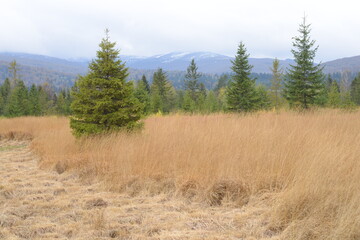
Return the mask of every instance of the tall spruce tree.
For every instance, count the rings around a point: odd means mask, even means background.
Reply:
[[[142,113],[145,115],[149,113],[150,111],[150,91],[148,90],[149,86],[147,81],[144,75],[143,76],[141,80],[137,82],[135,90],[134,95],[139,101],[141,105]]]
[[[29,114],[32,115],[36,116],[41,115],[42,111],[41,110],[39,98],[39,93],[38,88],[34,85],[36,84],[32,84],[32,85],[29,91]]]
[[[295,64],[291,65],[287,72],[285,79],[284,96],[288,101],[291,107],[299,107],[303,109],[307,109],[311,106],[317,103],[318,99],[323,93],[324,84],[323,81],[324,77],[322,71],[323,67],[314,64],[314,60],[317,49],[318,51],[318,46],[314,47],[315,43],[315,40],[310,40],[310,25],[306,23],[306,19],[304,16],[303,21],[300,25],[299,30],[300,35],[293,38],[294,39],[293,46],[295,49],[291,50],[295,60]]]
[[[360,105],[360,72],[357,77],[353,80],[351,84],[350,89],[352,100],[356,105]]]
[[[77,81],[75,90],[73,93],[73,101],[71,105],[72,114],[70,125],[73,130],[74,135],[78,136],[101,133],[102,132],[116,131],[122,129],[132,129],[137,125],[141,115],[138,101],[133,96],[133,92],[132,83],[126,82],[126,78],[128,75],[128,70],[119,58],[119,50],[115,49],[116,43],[110,41],[108,29],[106,35],[99,44],[100,50],[97,51],[97,57],[89,65],[89,73],[84,76],[80,76]]]
[[[168,80],[165,72],[160,68],[154,73],[151,88],[151,108],[154,113],[161,112],[163,113],[167,113],[171,110],[174,96],[173,89],[171,84]]]
[[[257,106],[258,98],[257,93],[255,87],[255,79],[250,78],[251,70],[253,66],[250,65],[248,61],[249,54],[246,53],[246,49],[244,43],[240,42],[235,59],[232,63],[233,65],[231,68],[234,73],[226,91],[227,106],[230,111],[247,112],[256,110]]]
[[[197,103],[199,97],[199,93],[200,87],[198,81],[198,80],[201,76],[202,75],[197,72],[198,68],[196,64],[194,59],[192,59],[189,66],[188,66],[186,75],[185,76],[185,90],[188,91],[188,94],[195,103]]]
[[[30,113],[29,109],[30,109],[29,105],[30,106],[28,98],[28,91],[23,81],[18,79],[16,83],[18,83],[17,84],[11,92],[9,96],[7,104],[5,108],[5,116],[10,117],[15,117],[27,115]]]
[[[147,80],[145,75],[142,75],[141,81],[143,85],[144,87],[145,85],[145,89],[150,95],[150,86],[148,81]]]

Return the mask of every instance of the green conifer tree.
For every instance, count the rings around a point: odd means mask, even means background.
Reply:
[[[167,79],[166,73],[160,68],[154,73],[151,88],[151,106],[152,112],[157,113],[157,112],[168,113],[172,109],[174,101],[174,90],[171,84]]]
[[[56,110],[57,114],[64,115],[69,115],[70,113],[70,103],[69,98],[70,96],[68,91],[63,89],[58,93],[56,101]]]
[[[306,20],[304,16],[303,23],[300,24],[299,30],[300,36],[294,37],[293,47],[296,48],[291,50],[295,60],[295,65],[290,65],[290,68],[287,73],[285,79],[284,92],[284,96],[288,101],[291,107],[299,107],[303,109],[308,109],[311,105],[315,105],[322,94],[324,88],[322,67],[313,63],[318,46],[314,48],[315,41],[310,39],[310,25],[306,24]]]
[[[139,103],[133,95],[132,83],[125,82],[128,75],[128,70],[119,58],[119,50],[115,49],[116,42],[110,42],[108,29],[106,35],[99,44],[100,50],[97,51],[97,57],[89,65],[89,74],[79,77],[77,81],[75,90],[73,93],[73,101],[71,105],[72,115],[70,125],[75,136],[79,136],[119,130],[124,129],[132,129],[137,126],[141,116]]]
[[[147,80],[146,76],[144,75],[142,75],[142,76],[141,80],[140,80],[145,87],[145,90],[150,94],[151,89],[148,81]]]
[[[222,74],[219,78],[214,89],[214,91],[218,94],[220,90],[220,89],[225,88],[228,86],[229,80],[229,76],[226,74]]]
[[[36,84],[32,84],[30,89],[29,92],[29,114],[32,115],[37,116],[41,115],[42,111],[41,110],[39,98],[39,93],[38,88],[34,85]]]
[[[271,101],[268,93],[265,86],[260,84],[261,85],[256,86],[256,90],[258,98],[257,105],[258,103],[257,109],[267,110],[269,109],[271,105]]]
[[[197,72],[198,68],[196,64],[194,59],[192,59],[190,64],[187,69],[187,72],[185,76],[185,90],[189,92],[191,99],[192,97],[193,102],[197,103],[199,96],[199,90],[200,86],[199,85],[198,80],[201,76],[202,75]]]
[[[245,45],[241,42],[238,47],[237,54],[234,61],[232,61],[233,66],[231,68],[235,74],[233,75],[226,92],[227,106],[230,111],[247,112],[256,110],[257,106],[258,99],[255,87],[255,79],[250,78],[251,70],[253,66],[250,65],[248,61],[249,54],[246,53]]]
[[[139,101],[141,105],[142,112],[145,116],[146,115],[150,112],[151,103],[150,102],[150,93],[148,90],[149,86],[147,81],[144,75],[140,81],[138,81],[135,90],[134,95]]]
[[[5,116],[10,117],[16,117],[28,115],[30,111],[30,106],[28,98],[28,91],[23,81],[21,80],[17,80],[17,84],[11,92],[9,96],[8,102],[5,109]]]

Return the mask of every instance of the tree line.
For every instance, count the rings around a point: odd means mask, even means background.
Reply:
[[[0,85],[0,115],[8,117],[30,116],[37,116],[54,114],[65,115],[70,115],[71,94],[69,89],[62,90],[56,94],[50,84],[46,83],[37,86],[33,83],[29,88],[25,86],[24,81],[20,79],[18,75],[19,69],[16,61],[12,61],[9,67],[9,71],[11,74],[11,78],[6,78],[2,85]]]

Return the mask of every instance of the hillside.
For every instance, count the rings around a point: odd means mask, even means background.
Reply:
[[[129,80],[135,80],[140,79],[143,74],[151,81],[152,76],[155,70],[160,67],[166,71],[168,77],[173,83],[176,88],[182,88],[186,69],[191,59],[195,59],[199,69],[203,74],[200,81],[204,83],[206,87],[210,89],[215,86],[219,76],[224,73],[230,73],[230,71],[232,57],[209,52],[195,52],[191,53],[185,52],[174,52],[166,54],[148,57],[128,56],[124,55],[120,58],[126,62],[126,66],[130,68],[130,73]],[[8,71],[9,62],[15,60],[17,61],[20,67],[19,73],[21,77],[27,85],[48,82],[52,84],[56,90],[63,88],[72,86],[77,76],[86,73],[90,59],[84,59],[78,60],[74,59],[70,60],[63,59],[40,55],[23,53],[0,53],[0,83],[9,76]],[[339,59],[323,63],[325,73],[331,73],[336,75],[335,78],[338,78],[336,73],[346,70],[354,73],[351,76],[360,71],[360,55],[354,57]],[[273,59],[269,58],[249,58],[250,65],[253,65],[253,77],[257,78],[257,82],[265,85],[269,85],[270,75],[270,69]],[[289,59],[280,61],[280,65],[284,69],[294,62]]]
[[[226,72],[230,72],[231,62],[234,58],[227,56],[209,52],[195,52],[191,53],[185,52],[174,52],[169,54],[150,56],[152,57],[138,57],[124,56],[123,58],[127,63],[129,67],[137,69],[155,69],[161,66],[164,70],[171,71],[185,71],[191,60],[193,59],[196,61],[199,71],[205,73],[216,74],[220,74]],[[270,68],[272,64],[273,59],[269,58],[249,58],[250,64],[254,66],[253,71],[255,73],[271,73]],[[288,67],[289,64],[293,62],[292,60],[280,60],[280,64],[281,64],[283,68]]]
[[[325,71],[328,73],[333,73],[340,72],[344,71],[355,72],[355,73],[360,72],[360,56],[356,56],[352,57],[349,57],[338,59],[324,63],[325,67]]]

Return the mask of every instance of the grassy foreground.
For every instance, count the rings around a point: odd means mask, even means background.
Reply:
[[[159,117],[151,117],[145,120],[145,128],[142,132],[131,135],[122,133],[76,141],[70,133],[68,118],[44,117],[28,117],[12,119],[0,119],[0,133],[4,137],[21,137],[23,132],[33,137],[32,148],[41,157],[40,167],[53,168],[60,173],[71,170],[77,171],[85,178],[97,178],[103,181],[109,190],[128,193],[132,196],[144,194],[151,196],[163,193],[176,197],[203,202],[211,206],[219,206],[242,207],[250,201],[266,202],[268,206],[269,231],[280,232],[283,239],[360,239],[360,112],[349,113],[338,111],[325,110],[317,112],[302,114],[289,112],[277,113],[262,113],[244,116],[221,114],[202,116],[184,116],[178,115]]]

